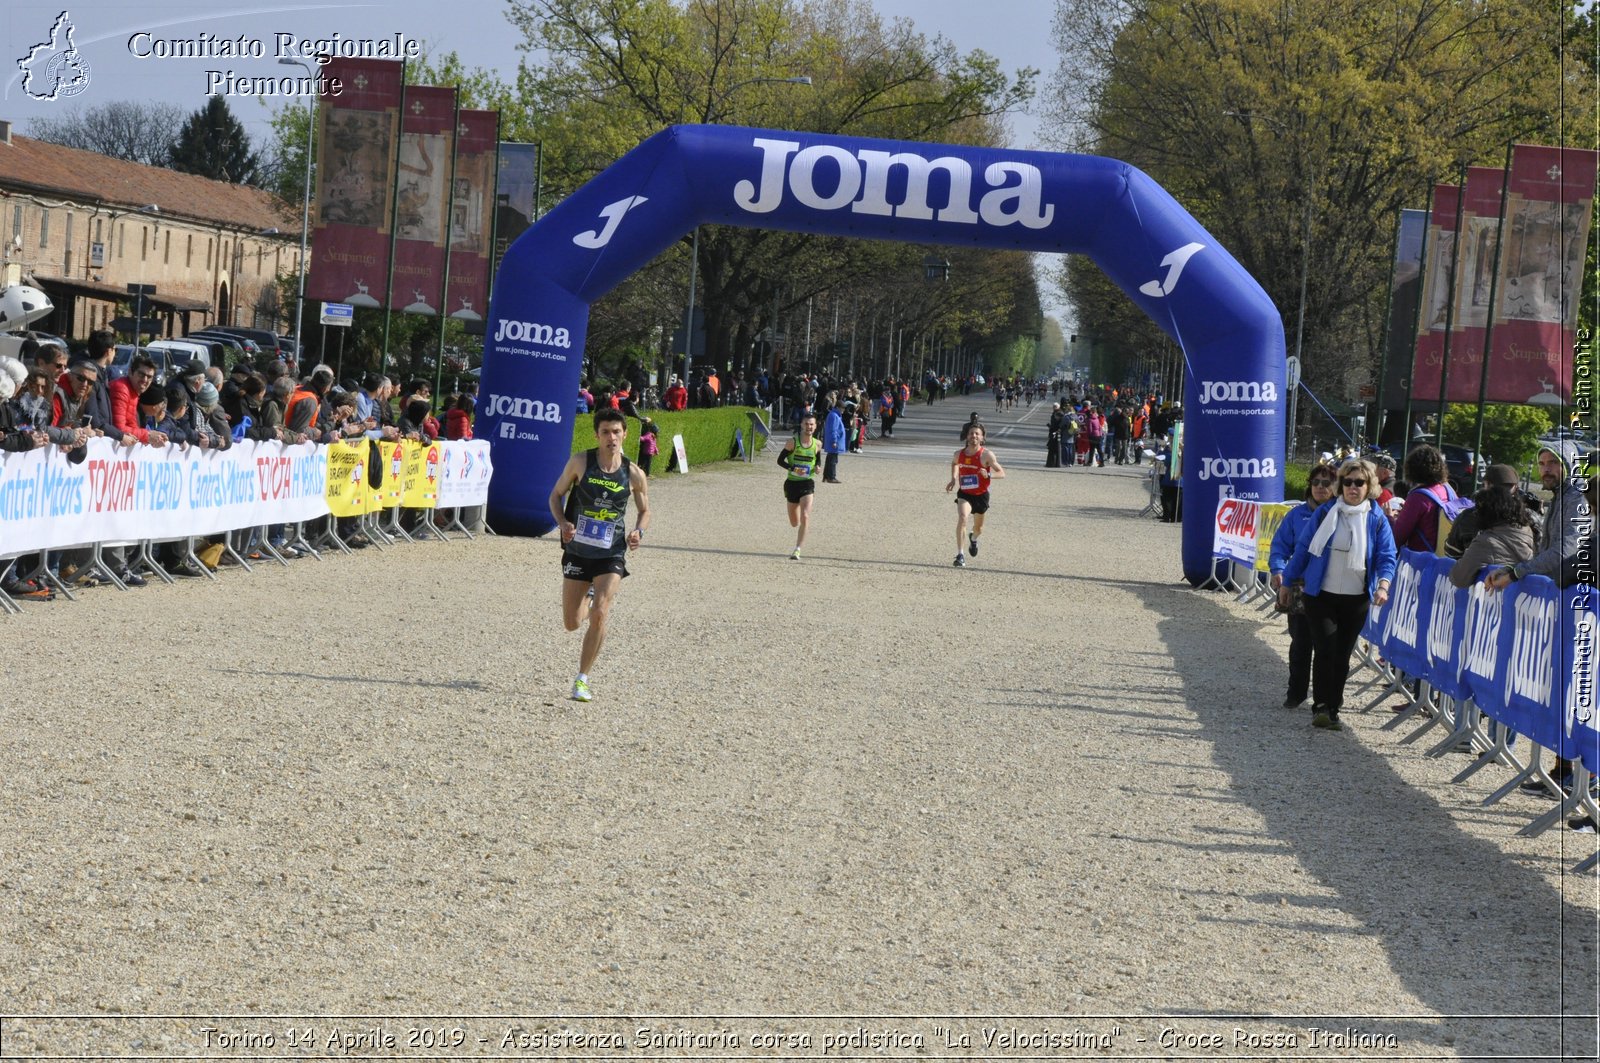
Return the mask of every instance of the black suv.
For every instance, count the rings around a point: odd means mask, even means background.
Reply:
[[[1446,443],[1440,448],[1444,456],[1450,484],[1459,494],[1470,494],[1481,457],[1467,447]],[[1409,444],[1396,442],[1382,448],[1396,459],[1398,469],[1397,476],[1404,479],[1404,457],[1410,450],[1426,441]],[[1432,443],[1426,445],[1439,446]]]

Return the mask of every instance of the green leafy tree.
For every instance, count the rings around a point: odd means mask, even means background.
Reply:
[[[1254,0],[1058,0],[1056,30],[1063,66],[1048,103],[1054,136],[1066,147],[1122,158],[1146,170],[1192,212],[1261,284],[1282,311],[1293,350],[1302,271],[1306,278],[1305,373],[1314,388],[1340,382],[1351,367],[1373,368],[1381,338],[1395,211],[1425,204],[1433,181],[1451,179],[1462,164],[1500,165],[1507,141],[1566,142],[1593,137],[1594,78],[1568,37],[1575,21],[1572,9],[1524,0],[1464,4],[1409,0],[1383,6],[1350,0],[1311,5],[1267,5]],[[1102,335],[1129,335],[1125,318],[1106,317],[1110,296],[1101,282],[1078,278],[1067,290],[1079,304],[1080,321]]]
[[[173,169],[235,184],[256,184],[260,163],[244,127],[231,112],[223,96],[211,96],[206,105],[192,114],[184,123],[171,147],[169,165]]]
[[[1552,417],[1544,408],[1522,405],[1491,404],[1485,408],[1482,451],[1494,462],[1508,464],[1521,468],[1534,459],[1538,447],[1537,438],[1552,429]],[[1477,406],[1471,404],[1449,404],[1446,409],[1444,424],[1444,438],[1471,447],[1475,441]]]
[[[466,71],[453,54],[418,65],[416,78],[460,85],[464,104],[500,108],[504,138],[542,143],[546,202],[564,196],[661,128],[680,123],[726,123],[980,144],[996,142],[1000,116],[1031,97],[1033,70],[1006,76],[993,58],[979,52],[962,55],[947,40],[925,38],[906,22],[886,24],[861,0],[625,0],[512,0],[508,18],[543,62],[521,64],[513,86],[483,71]],[[704,313],[705,344],[710,361],[722,370],[744,365],[761,330],[819,292],[844,290],[885,275],[914,274],[923,249],[723,226],[702,226],[699,235],[697,308]],[[588,347],[599,358],[649,345],[649,337],[680,325],[686,300],[690,237],[592,307]],[[782,81],[809,76],[809,87]]]

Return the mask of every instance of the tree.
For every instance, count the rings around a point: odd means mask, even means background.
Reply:
[[[663,126],[681,123],[729,123],[977,144],[996,142],[998,117],[1030,97],[1033,70],[1006,77],[992,58],[978,52],[962,55],[943,39],[928,40],[903,21],[887,26],[862,0],[630,0],[512,0],[509,16],[530,51],[542,52],[544,63],[520,65],[514,89],[488,73],[463,71],[454,56],[418,65],[417,78],[459,83],[464,105],[500,107],[505,139],[542,143],[546,198],[563,197]],[[920,258],[927,249],[719,226],[700,228],[697,307],[704,312],[707,355],[719,369],[742,366],[776,301],[780,314],[823,290],[834,290]],[[691,241],[686,235],[680,247],[665,252],[659,273],[647,268],[593,306],[588,346],[603,353],[606,344],[637,348],[657,328],[681,323]],[[802,75],[812,78],[811,87],[773,82]]]
[[[1523,468],[1535,458],[1538,446],[1537,438],[1552,429],[1551,415],[1545,409],[1523,405],[1491,404],[1485,408],[1482,450],[1495,462]],[[1475,441],[1477,406],[1472,404],[1449,404],[1446,408],[1444,423],[1444,438],[1471,447]]]
[[[1374,366],[1381,337],[1395,211],[1425,204],[1432,182],[1451,179],[1462,164],[1500,165],[1508,140],[1573,143],[1573,136],[1593,137],[1594,79],[1565,39],[1573,13],[1529,0],[1491,0],[1473,5],[1406,0],[1387,5],[1341,0],[1315,5],[1264,5],[1255,0],[1058,0],[1056,30],[1063,61],[1050,101],[1053,135],[1065,146],[1124,159],[1147,171],[1195,215],[1261,284],[1283,312],[1292,345],[1303,269],[1306,277],[1305,374],[1314,387],[1342,380],[1348,368]],[[1120,321],[1105,324],[1079,316],[1101,334],[1120,332]],[[1084,278],[1078,294],[1096,284]]]
[[[235,184],[257,184],[259,159],[242,124],[233,116],[224,96],[212,96],[206,105],[188,117],[171,146],[169,166],[173,169]]]
[[[33,118],[29,126],[31,135],[42,141],[93,152],[113,158],[154,166],[166,166],[172,144],[170,132],[183,121],[184,111],[177,105],[153,102],[117,101],[80,111],[70,112],[58,118]]]

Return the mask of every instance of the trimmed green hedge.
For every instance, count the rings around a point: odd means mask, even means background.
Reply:
[[[725,406],[709,409],[696,409],[676,412],[650,411],[645,415],[657,425],[659,452],[654,460],[654,473],[665,472],[673,451],[672,437],[680,433],[683,437],[690,467],[730,459],[736,430],[744,434],[746,451],[750,448],[751,407]],[[591,415],[581,414],[576,417],[573,435],[573,454],[580,453],[597,445]],[[637,461],[640,423],[630,418],[624,450],[629,458]],[[756,440],[758,452],[763,442],[758,436]]]

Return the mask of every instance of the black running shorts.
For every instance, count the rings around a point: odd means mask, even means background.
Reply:
[[[956,499],[957,503],[964,501],[970,505],[972,513],[976,515],[985,514],[989,507],[990,495],[986,492],[982,494],[975,494],[964,492],[958,492]]]
[[[562,557],[562,574],[565,579],[587,582],[591,582],[598,576],[614,572],[625,579],[628,575],[624,555],[596,558],[578,556],[565,550]]]
[[[807,478],[805,479],[791,480],[785,479],[783,486],[787,501],[792,504],[797,504],[806,496],[814,493],[816,488],[814,479]]]

